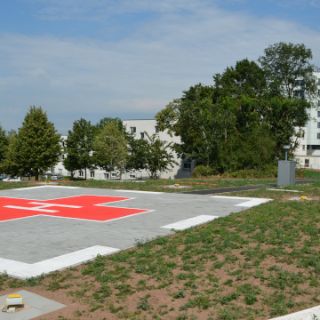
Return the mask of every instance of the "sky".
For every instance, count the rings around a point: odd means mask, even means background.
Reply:
[[[184,90],[197,83],[212,84],[212,76],[244,58],[256,60],[269,45],[282,41],[304,44],[313,51],[313,63],[320,67],[320,0],[131,0],[0,0],[0,125],[7,130],[19,128],[30,105],[42,106],[59,132],[65,133],[72,127],[72,123],[82,117],[94,123],[104,117],[118,117],[122,119],[145,119],[152,118],[173,99],[181,97]]]

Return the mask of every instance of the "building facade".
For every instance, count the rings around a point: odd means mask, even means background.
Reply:
[[[312,107],[308,111],[309,119],[305,127],[296,130],[300,133],[297,139],[298,143],[298,147],[295,151],[294,155],[297,162],[297,166],[301,168],[310,168],[320,170],[320,71],[314,73],[316,78],[317,88],[316,94],[310,98],[309,97]],[[303,83],[298,82],[303,80],[298,80],[296,91],[295,92],[297,97],[304,97],[303,87]]]
[[[154,134],[158,135],[159,139],[167,143],[180,143],[180,137],[173,136],[169,135],[167,131],[161,132],[157,129],[156,120],[152,119],[139,119],[137,120],[124,120],[123,124],[126,129],[126,131],[135,137],[135,139],[147,139],[147,135],[151,136]],[[179,158],[177,154],[173,151],[172,152],[176,164],[171,168],[161,173],[161,178],[186,178],[191,176],[194,165],[194,161]],[[108,172],[99,168],[94,169],[87,169],[86,173],[82,170],[78,170],[74,172],[74,177],[79,178],[84,178],[86,175],[88,179],[101,180],[113,180],[120,179],[120,172],[116,171]],[[125,172],[121,175],[121,179],[127,180],[144,179],[149,177],[149,172],[146,170],[130,170],[132,171]],[[67,155],[63,154],[58,164],[52,169],[52,173],[56,175],[69,176],[72,174],[64,168],[63,161],[66,156]],[[68,136],[62,136],[62,147],[63,147]]]

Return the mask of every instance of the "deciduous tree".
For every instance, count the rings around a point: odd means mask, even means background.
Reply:
[[[120,170],[120,176],[125,167],[128,156],[128,152],[127,141],[126,136],[124,132],[119,126],[118,121],[107,121],[104,125],[99,131],[97,135],[95,136],[93,144],[93,157],[95,165],[100,167],[107,171]]]
[[[36,180],[46,171],[57,163],[61,154],[60,137],[56,131],[54,125],[49,121],[46,114],[41,107],[31,106],[24,119],[22,126],[19,130],[16,138],[13,137],[14,145],[10,151],[13,152],[12,159],[17,167],[20,174],[26,176],[34,176]]]
[[[72,173],[76,170],[85,170],[85,179],[87,179],[87,169],[92,168],[93,164],[92,154],[95,129],[91,122],[82,118],[74,122],[72,130],[69,130],[65,149],[66,153],[66,157],[64,163],[66,169]]]

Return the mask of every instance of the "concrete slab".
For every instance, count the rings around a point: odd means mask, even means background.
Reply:
[[[57,310],[61,309],[65,307],[65,305],[49,299],[43,297],[34,293],[25,290],[21,290],[15,293],[21,294],[24,300],[25,304],[25,308],[15,313],[8,313],[0,312],[0,320],[30,320],[35,318]],[[1,309],[5,302],[7,295],[2,295],[4,296],[0,296],[0,305]]]
[[[294,313],[292,313],[287,315],[274,318],[270,319],[271,320],[316,320],[320,319],[320,306],[318,306],[311,308],[307,309]]]
[[[266,199],[201,195],[179,194],[125,190],[117,190],[82,188],[54,186],[40,186],[42,187],[7,190],[0,191],[0,272],[6,272],[12,276],[20,278],[26,278],[57,270],[81,263],[93,258],[98,254],[104,255],[132,247],[138,242],[150,240],[160,236],[171,234],[175,231],[161,227],[188,219],[193,219],[199,216],[211,216],[222,217],[234,212],[238,212],[270,200]],[[81,203],[80,199],[90,200],[103,197],[112,198],[121,197],[123,201],[89,205]],[[20,219],[12,220],[10,214],[11,208]],[[125,216],[116,216],[123,211],[131,213]],[[98,208],[102,212],[102,216],[93,212]],[[65,207],[71,208],[74,212],[64,212]],[[113,214],[112,218],[108,217],[109,211]]]

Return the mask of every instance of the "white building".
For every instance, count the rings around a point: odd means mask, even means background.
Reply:
[[[124,120],[123,123],[128,133],[134,135],[136,139],[146,139],[146,133],[150,136],[157,134],[161,140],[170,143],[180,143],[180,138],[175,136],[171,136],[166,132],[158,132],[155,119],[140,119],[138,120]],[[177,164],[161,174],[161,178],[183,178],[190,177],[194,166],[194,162],[180,159],[175,152],[171,151]],[[90,179],[100,180],[119,179],[120,177],[119,172],[107,172],[99,168],[95,169],[87,170],[87,178]],[[149,173],[145,170],[133,171],[122,173],[122,179],[140,179],[149,177]],[[64,168],[63,161],[65,155],[62,155],[61,160],[52,170],[53,173],[65,176],[70,176],[71,174]],[[74,174],[75,177],[80,178],[84,178],[85,174],[84,170],[77,170]],[[62,135],[62,143],[64,144],[67,137]]]
[[[314,97],[311,98],[312,107],[308,111],[309,119],[305,127],[301,129],[302,136],[298,140],[299,145],[295,152],[295,158],[297,162],[298,167],[306,168],[319,169],[320,171],[320,71],[314,73],[317,83],[317,91]],[[296,92],[297,96],[302,96],[303,92],[302,88],[297,87]]]

